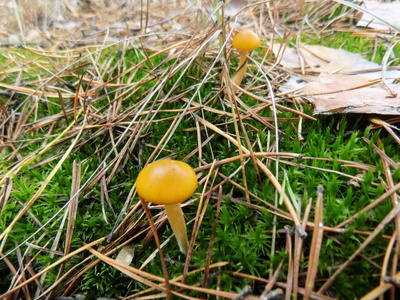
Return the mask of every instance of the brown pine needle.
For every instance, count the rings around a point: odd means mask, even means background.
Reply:
[[[145,211],[146,215],[151,227],[155,241],[156,242],[160,257],[162,269],[165,281],[165,290],[167,297],[168,300],[171,299],[171,292],[169,280],[168,273],[165,263],[163,254],[160,245],[156,228],[155,228],[152,216],[146,202],[141,198],[140,199],[141,204]]]
[[[382,283],[377,287],[366,295],[361,298],[360,300],[372,300],[376,299],[381,296],[388,290],[394,287],[392,283]],[[395,282],[400,280],[400,272],[399,272],[392,278],[394,282]]]
[[[27,0],[8,0],[14,7],[0,4],[0,49],[0,164],[4,174],[0,174],[0,215],[4,224],[0,234],[0,260],[9,271],[11,280],[7,291],[0,298],[36,298],[73,297],[90,283],[92,273],[104,264],[125,274],[131,283],[122,288],[126,299],[182,298],[253,299],[286,295],[286,299],[293,298],[332,300],[337,294],[330,286],[340,272],[354,273],[353,265],[364,260],[381,276],[380,284],[363,298],[395,299],[395,285],[399,284],[398,260],[400,234],[398,169],[400,165],[396,151],[400,143],[399,117],[373,117],[371,129],[383,128],[382,143],[374,145],[356,131],[354,153],[340,145],[335,155],[331,150],[339,139],[347,143],[339,128],[324,132],[321,138],[326,151],[308,151],[316,157],[302,157],[315,141],[314,131],[310,134],[309,127],[324,126],[325,119],[313,116],[305,103],[312,100],[299,89],[290,86],[295,76],[307,81],[323,72],[300,52],[299,64],[290,70],[280,64],[290,48],[299,48],[301,37],[336,40],[336,35],[351,36],[367,40],[366,49],[376,61],[380,56],[382,43],[386,51],[382,67],[344,72],[348,76],[383,70],[383,77],[351,89],[357,94],[358,88],[375,85],[385,79],[385,72],[398,69],[396,58],[391,56],[398,47],[398,28],[375,30],[353,26],[361,12],[368,13],[362,6],[339,0],[314,1],[311,6],[302,1],[261,1],[242,6],[228,18],[228,10],[234,1],[207,6],[195,1],[148,1],[137,8],[134,1],[113,2],[101,0],[90,6],[56,5],[49,0],[42,0],[36,8]],[[193,216],[187,224],[194,224],[189,255],[185,263],[172,255],[164,261],[162,251],[169,247],[168,238],[160,245],[157,234],[164,230],[165,215],[159,206],[142,206],[135,189],[136,173],[148,162],[167,157],[185,160],[195,167],[202,190],[183,205]],[[265,277],[274,272],[270,280],[252,275],[243,263],[243,273],[235,272],[236,260],[212,263],[222,258],[213,256],[221,242],[218,235],[226,220],[225,210],[228,204],[235,210],[246,208],[252,215],[242,228],[253,229],[264,223],[264,217],[272,218],[277,238],[271,242],[272,226],[261,230],[266,240],[257,240],[259,256],[253,267]],[[322,191],[318,191],[314,220],[309,220],[311,200],[304,209],[301,204],[306,202],[309,174],[316,174],[317,185],[335,177],[340,184],[338,201],[344,199],[343,190],[348,190],[347,197],[362,194],[361,201],[345,211],[347,219],[337,226],[333,223],[321,226],[323,216],[331,221],[330,200],[322,206]],[[262,46],[254,52],[242,85],[231,85],[229,73],[233,72],[232,34],[240,27],[251,28],[262,37]],[[338,246],[350,231],[354,240],[365,240],[351,257],[336,253],[332,278],[318,278],[319,253],[325,250],[324,236]],[[97,227],[86,246],[75,222],[95,222],[96,216],[107,224],[109,232]],[[127,267],[111,259],[125,245],[138,245],[139,256]],[[283,166],[288,167],[296,189],[287,197],[290,188],[278,178]],[[281,261],[276,270],[269,270],[268,248],[274,248]],[[161,276],[143,271],[159,260],[163,271]],[[358,154],[372,149],[379,155],[382,163]],[[359,214],[365,214],[369,221],[360,228],[354,229]],[[224,292],[228,275],[238,292]],[[283,205],[274,208],[274,194],[282,193]],[[369,242],[378,235],[381,241],[377,249],[371,249]],[[327,64],[331,60],[311,50],[314,58]],[[17,240],[20,228],[27,228],[27,240]],[[392,204],[392,210],[382,221],[381,208],[386,208]],[[217,210],[215,219],[208,220],[210,206]],[[192,262],[201,255],[206,259],[198,266]],[[326,295],[312,290],[325,282],[323,289]],[[354,45],[353,39],[346,39],[340,47]],[[291,152],[292,143],[298,153],[281,153],[283,147]],[[147,246],[155,240],[158,248],[152,252]],[[386,142],[394,139],[395,143],[385,153]],[[363,174],[368,180],[375,175],[370,186],[365,186]],[[281,259],[286,240],[287,261]],[[71,168],[67,179],[57,176]],[[307,232],[313,231],[312,239],[302,239]],[[47,256],[54,262],[43,265],[43,258]],[[398,96],[386,85],[390,97]],[[176,263],[185,271],[177,275]],[[293,222],[297,230],[293,236],[290,226]],[[210,242],[199,239],[206,232]],[[278,38],[279,52],[272,51]],[[53,197],[57,204],[47,207]],[[282,281],[282,269],[288,271]],[[365,280],[377,280],[370,276]]]
[[[296,229],[299,233],[302,238],[308,235],[303,229],[292,204],[289,198],[284,194],[283,199],[285,204],[292,218],[292,219],[296,226]],[[282,188],[280,184],[270,170],[258,159],[256,161],[261,170],[267,175],[279,193],[282,193]],[[212,124],[205,120],[199,118],[200,123],[204,125],[223,136],[229,140],[234,144],[237,145],[237,141],[228,135]],[[247,154],[250,154],[246,148],[242,147],[243,151]]]
[[[165,283],[164,278],[159,277],[151,274],[123,264],[118,262],[115,260],[110,258],[91,248],[88,250],[97,257],[108,264],[134,279],[147,285],[160,290],[166,290],[160,285],[156,285],[151,281],[156,281],[160,283]],[[211,289],[202,288],[191,286],[175,281],[169,281],[171,285],[173,285],[177,287],[195,291],[197,291],[212,295],[224,297],[230,299],[236,299],[237,294],[233,293],[220,291],[216,291]],[[171,293],[180,296],[181,294],[172,290]]]
[[[341,265],[334,273],[324,284],[319,290],[318,293],[324,293],[330,286],[341,272],[343,272],[346,267],[354,260],[357,255],[361,253],[365,248],[385,227],[388,224],[393,220],[400,211],[400,204],[397,204],[390,212],[377,226],[370,236],[369,235],[356,251],[346,260],[346,262]]]
[[[317,198],[315,211],[314,224],[313,236],[310,249],[309,260],[306,281],[305,286],[305,290],[304,299],[309,299],[313,288],[317,272],[318,272],[318,264],[321,247],[323,235],[323,186],[318,186],[317,194]]]
[[[359,215],[366,212],[370,210],[385,200],[400,189],[400,182],[399,182],[380,196],[380,197],[376,199],[371,203],[361,210],[346,220],[334,227],[336,228],[340,228],[345,226],[345,225],[358,218]]]

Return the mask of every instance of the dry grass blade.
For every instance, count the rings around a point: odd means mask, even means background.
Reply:
[[[397,272],[397,265],[399,256],[400,246],[400,215],[395,216],[395,224],[396,228],[394,232],[396,241],[396,247],[393,256],[392,265],[391,276],[395,276]],[[385,156],[381,156],[382,161],[382,165],[384,169],[387,184],[388,188],[393,188],[394,184],[393,178],[389,167],[386,158],[385,160]],[[383,268],[385,264],[387,267],[388,259],[390,256],[390,250],[389,245],[385,254],[384,264],[382,267],[381,275],[382,277],[386,276],[386,268]],[[399,204],[399,199],[396,193],[391,194],[392,205],[394,208],[398,202]],[[393,287],[390,291],[391,300],[395,300],[395,288]],[[391,242],[394,238],[394,235],[391,240]]]
[[[71,200],[68,207],[67,212],[68,216],[67,229],[66,236],[64,244],[64,256],[68,255],[71,245],[73,235],[74,231],[76,216],[78,207],[79,191],[80,182],[81,174],[81,164],[76,165],[76,161],[74,161],[73,164],[72,178],[71,191]],[[57,280],[59,280],[63,273],[65,265],[65,261],[60,267],[57,276]],[[49,290],[50,293],[49,298],[53,296],[54,288]],[[61,224],[63,225],[64,221],[64,217]],[[60,228],[60,234],[62,228]]]
[[[234,126],[236,138],[236,146],[238,147],[240,160],[242,169],[242,174],[244,182],[246,197],[247,202],[250,203],[247,185],[243,155],[243,147],[241,142],[240,131],[239,133],[238,121],[240,124],[243,132],[245,135],[245,130],[243,130],[243,125],[240,116],[240,114],[236,99],[235,98],[235,92],[231,85],[226,83],[230,82],[229,72],[225,63],[223,71],[224,76],[223,79],[225,83],[228,87],[227,97],[229,101],[229,106],[231,107],[231,111],[234,121]],[[254,162],[254,155],[253,157],[251,146],[249,149],[251,156]],[[256,165],[258,175],[259,173],[258,169]],[[248,145],[248,147],[252,145]]]
[[[14,266],[11,262],[6,256],[4,259],[4,260],[11,273],[15,276],[17,272],[16,268]],[[4,254],[2,253],[0,253],[1,256],[4,256]]]
[[[164,275],[165,283],[165,290],[167,297],[167,299],[171,299],[171,292],[169,280],[168,273],[165,263],[163,254],[160,245],[156,228],[155,227],[152,216],[150,212],[146,202],[141,198],[140,197],[140,202],[146,213],[146,215],[151,227],[151,230],[155,239],[159,253],[161,261],[162,269]]]
[[[206,194],[206,189],[210,178],[213,173],[213,170],[215,165],[215,161],[214,160],[213,164],[210,169],[206,178],[206,182],[204,184],[202,193],[200,198],[193,229],[189,244],[188,253],[185,262],[185,264],[183,272],[183,277],[182,282],[185,283],[186,276],[187,276],[194,245],[197,237],[198,231],[203,220],[205,210],[206,210],[209,199],[212,193],[208,193],[206,200],[206,202],[203,206],[204,197]],[[211,187],[212,188],[216,177],[214,177]],[[202,214],[201,211],[203,208],[204,212]]]
[[[303,52],[297,69],[285,70],[282,52],[290,48],[300,49],[300,41],[330,43],[336,47],[349,48],[360,41],[359,50],[369,52],[378,62],[384,50],[382,77],[351,89],[377,84],[388,79],[389,69],[397,70],[398,43],[397,28],[392,32],[356,28],[351,24],[357,12],[368,12],[360,6],[344,0],[292,1],[285,0],[253,2],[240,8],[227,19],[230,2],[172,1],[61,1],[42,0],[37,8],[27,0],[6,0],[0,7],[0,161],[3,173],[0,177],[0,270],[10,273],[6,283],[0,281],[0,298],[51,299],[57,297],[71,298],[88,291],[97,297],[136,299],[174,298],[195,299],[200,298],[261,299],[285,295],[286,299],[331,299],[345,295],[345,291],[331,285],[338,275],[345,273],[354,276],[367,265],[377,272],[355,278],[361,282],[379,282],[375,274],[381,273],[381,284],[365,297],[395,297],[393,286],[399,282],[398,259],[400,233],[398,168],[399,118],[371,120],[373,127],[393,136],[379,136],[379,132],[359,131],[364,122],[352,124],[344,120],[314,118],[301,89],[290,87],[291,82],[319,73],[321,66],[309,65]],[[162,158],[182,159],[194,167],[201,187],[184,206],[192,232],[189,253],[186,258],[170,242],[170,229],[161,206],[149,206],[136,195],[135,179],[144,165]],[[238,86],[230,81],[237,62],[231,36],[241,27],[250,28],[260,35],[262,46],[254,52],[242,84]],[[135,253],[135,259],[123,263],[113,259],[127,244]],[[326,186],[325,201],[322,205],[322,192],[318,190],[314,221],[309,218],[317,185]],[[329,271],[320,270],[325,279],[317,278],[318,265],[332,265],[329,270],[336,270],[328,280]],[[351,236],[351,252],[338,249],[346,236]],[[280,43],[278,54],[271,51],[276,42]],[[248,283],[256,295],[246,295]],[[313,291],[314,286],[321,286],[325,282],[319,293]],[[282,195],[282,204],[276,205],[278,194]],[[303,239],[312,230],[313,240]],[[375,236],[379,247],[370,247]],[[384,163],[376,163],[377,152]],[[284,182],[279,176],[287,171]],[[394,138],[398,143],[386,144]]]
[[[137,299],[138,296],[148,293],[154,290],[154,288],[149,288],[149,289],[141,291],[137,293],[133,294],[126,298],[127,299]],[[220,268],[225,266],[228,265],[228,262],[217,262],[219,263],[215,263],[208,266],[210,268],[208,269]],[[205,268],[199,268],[201,269],[194,270],[189,272],[190,275],[205,271]],[[182,280],[183,276],[184,275],[180,275],[170,280],[170,281],[174,282],[176,281],[178,282]],[[191,298],[185,295],[184,294],[185,299],[186,297]],[[194,298],[197,299],[199,298]]]
[[[389,264],[390,259],[392,254],[395,243],[398,244],[396,241],[398,240],[398,231],[396,230],[390,240],[387,247],[383,261],[381,269],[381,280],[380,285],[384,284],[384,278],[387,278],[387,271]],[[395,291],[394,286],[390,289],[390,293],[393,297],[394,299],[394,296]],[[393,263],[394,261],[397,265],[397,257],[396,252],[393,256]]]
[[[300,262],[302,252],[302,248],[304,240],[298,236],[298,232],[295,235],[295,243],[294,264],[294,270],[293,291],[293,299],[297,299],[298,295],[297,296],[298,292],[299,285],[298,287]],[[312,203],[312,198],[310,198],[305,209],[302,222],[303,228],[305,230],[306,230],[307,222],[311,211]]]
[[[400,164],[399,164],[395,162],[389,157],[380,149],[375,145],[373,145],[374,150],[383,158],[386,160],[389,165],[396,169],[400,167]],[[368,144],[370,144],[370,140],[366,139],[368,138],[363,137],[363,140]]]
[[[18,284],[21,280],[22,284],[21,282],[22,285],[26,280],[26,277],[24,264],[23,261],[23,257],[21,253],[20,249],[17,249],[17,257],[19,266],[18,270],[20,271],[16,274],[17,276],[19,272],[20,273],[18,277],[14,282],[14,284]],[[23,295],[24,293],[24,298],[30,300],[31,298],[31,296],[27,285],[25,285],[22,289]],[[16,278],[16,276],[13,277]]]
[[[147,278],[161,283],[165,283],[164,279],[162,278],[126,265],[120,263],[108,257],[93,249],[89,248],[89,251],[97,257],[124,273],[132,278],[152,287],[164,291],[166,289],[161,286],[155,284],[151,281],[144,278]],[[180,288],[197,291],[212,295],[223,297],[230,299],[236,299],[237,294],[209,289],[192,286],[187,285],[179,282],[174,281],[170,281],[170,284]],[[170,292],[175,295],[180,296],[180,294],[174,291]]]
[[[5,298],[11,295],[22,288],[26,285],[33,281],[38,279],[39,277],[55,267],[60,264],[65,262],[66,261],[70,258],[79,253],[86,250],[91,247],[99,243],[103,242],[106,238],[101,238],[86,245],[78,249],[63,257],[63,258],[47,267],[42,270],[35,275],[26,280],[24,283],[17,286],[9,290],[5,293],[1,295],[0,294],[0,298]],[[2,255],[3,259],[6,259],[5,255]]]
[[[397,216],[400,211],[400,204],[397,204],[383,220],[377,225],[375,229],[365,240],[360,246],[346,261],[346,262],[341,265],[334,273],[323,285],[319,290],[318,293],[323,293],[327,290],[337,277],[361,252],[390,222]]]
[[[400,137],[397,135],[396,134],[393,129],[400,131],[400,129],[386,122],[379,119],[374,118],[370,118],[370,121],[375,124],[383,126],[395,140],[396,142],[400,144]]]
[[[222,198],[222,185],[219,185],[218,199],[216,213],[215,222],[213,230],[209,244],[209,249],[208,247],[206,262],[204,270],[204,276],[202,286],[204,288],[206,288],[209,275],[210,266],[211,262],[211,258],[212,250],[214,242],[219,219],[220,209]],[[215,172],[218,173],[218,172],[219,171]]]
[[[2,83],[0,83],[0,87],[18,92],[22,94],[31,95],[36,95],[41,97],[54,98],[58,98],[59,96],[58,91],[57,93],[47,92],[43,92],[33,89],[29,88],[21,87],[14,86]],[[69,98],[73,94],[67,93],[63,94],[60,95],[64,98]]]
[[[2,187],[0,195],[0,217],[2,213],[4,208],[8,201],[12,188],[12,180],[9,179],[11,178],[7,176],[4,181],[4,185]]]
[[[270,294],[272,289],[279,277],[281,271],[284,264],[284,261],[282,260],[273,274],[272,278],[269,281],[266,285],[261,295],[261,298],[266,297]]]
[[[290,228],[286,227],[285,229],[286,233],[286,251],[288,254],[288,270],[286,286],[287,286],[285,296],[285,300],[289,300],[292,298],[293,280],[294,275],[293,260],[293,254],[292,237],[292,233]]]
[[[145,268],[157,255],[159,253],[157,248],[141,265],[139,268],[139,270],[141,270]],[[172,233],[161,245],[160,243],[160,248],[163,249],[174,237],[174,235]],[[164,219],[159,222],[157,228],[156,227],[157,230],[163,226],[166,223],[167,219],[165,215]],[[146,235],[145,241],[149,240],[153,238],[153,233],[150,231],[147,236]],[[164,258],[164,261],[168,259],[169,258]]]
[[[44,154],[45,153],[49,150],[72,128],[73,124],[71,124],[60,134],[50,143],[44,147],[37,153],[32,153],[32,154],[25,157],[20,161],[3,176],[0,181],[0,185],[3,185],[5,181],[8,176],[10,177],[14,176],[19,172],[21,168],[28,165],[37,158]],[[69,154],[77,143],[79,139],[75,138],[73,145],[66,151],[66,154]],[[78,134],[78,138],[82,133],[85,127],[81,127],[79,132]],[[81,114],[83,110],[80,110],[78,114],[79,115]],[[64,159],[69,156],[64,154]]]
[[[79,190],[81,179],[81,164],[74,161],[73,164],[73,172],[71,190],[71,201],[68,208],[68,213],[69,217],[68,218],[67,231],[64,249],[64,255],[68,255],[73,235],[77,211],[78,208]]]
[[[335,227],[336,228],[340,228],[344,226],[354,220],[358,218],[359,215],[368,211],[375,207],[377,205],[381,203],[393,194],[397,192],[400,188],[400,182],[398,183],[388,190],[378,198],[374,200],[374,201],[364,208],[357,213],[352,216]]]
[[[160,286],[143,277],[146,277],[159,282],[164,282],[164,279],[160,278],[148,273],[136,269],[126,265],[108,257],[93,249],[89,248],[88,250],[94,255],[106,263],[109,264],[118,270],[122,272],[133,279],[138,281],[150,287],[152,287],[161,291],[165,291],[168,289]]]
[[[292,218],[292,219],[296,226],[296,229],[299,233],[301,237],[307,236],[306,232],[303,229],[292,204],[289,198],[284,194],[283,199],[285,204]],[[258,159],[256,161],[261,170],[265,173],[274,185],[280,194],[283,192],[280,184],[270,170]],[[237,146],[237,141],[231,137],[209,122],[199,117],[200,124],[201,123],[217,133],[223,136],[231,142]],[[249,150],[243,147],[242,146],[244,152],[247,154],[250,154]]]
[[[390,289],[393,288],[393,283],[395,283],[399,281],[400,279],[400,272],[395,275],[395,276],[391,278],[392,283],[383,283],[381,284],[373,290],[366,295],[361,298],[361,300],[371,300],[376,299],[384,295],[385,292]]]
[[[66,110],[65,105],[61,92],[58,90],[57,90],[61,106],[64,116],[65,120],[67,125],[69,125],[68,116]]]
[[[64,162],[68,157],[68,156],[74,148],[80,137],[84,129],[84,125],[73,142],[64,155],[57,164],[43,183],[42,185],[35,194],[26,204],[24,207],[13,220],[3,232],[0,236],[0,238],[2,245],[3,246],[8,235],[11,231],[14,226],[18,221],[25,213],[28,209],[37,199],[42,193],[45,188],[52,178],[57,172]],[[2,248],[1,246],[0,252],[2,252]]]
[[[310,249],[309,260],[306,279],[304,299],[309,299],[315,282],[316,275],[318,271],[318,264],[321,247],[323,235],[323,187],[318,185],[317,198],[315,210],[314,225],[313,236]]]

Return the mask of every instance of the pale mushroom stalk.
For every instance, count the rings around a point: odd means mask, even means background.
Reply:
[[[177,241],[180,249],[182,253],[187,254],[189,246],[188,242],[187,235],[186,225],[184,217],[180,204],[173,204],[171,205],[165,205],[165,208],[170,225],[173,231]]]
[[[235,84],[239,86],[240,85],[246,71],[247,63],[247,52],[244,52],[240,51],[240,59],[237,71],[236,72],[232,78],[232,80]],[[236,90],[236,87],[234,87],[234,90]]]

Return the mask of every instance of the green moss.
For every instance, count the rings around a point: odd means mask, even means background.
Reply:
[[[280,159],[278,179],[283,184],[284,173],[287,173],[287,190],[292,189],[294,199],[301,199],[302,211],[311,197],[315,203],[317,185],[324,185],[324,225],[334,227],[356,213],[382,194],[385,188],[380,179],[385,177],[381,159],[371,146],[380,140],[379,146],[395,161],[399,161],[399,145],[393,142],[393,138],[378,130],[371,130],[363,118],[320,117],[315,122],[303,120],[303,141],[297,137],[297,122],[288,121],[277,124],[284,134],[279,142],[280,152],[300,153],[305,159]],[[214,245],[211,252],[211,263],[226,261],[227,265],[220,270],[210,270],[209,288],[219,287],[225,291],[237,292],[250,281],[233,276],[231,272],[240,272],[265,278],[283,261],[287,263],[286,234],[277,234],[276,253],[271,257],[273,217],[266,209],[262,201],[251,198],[251,202],[262,209],[251,209],[237,201],[247,202],[244,191],[228,182],[223,185],[223,196]],[[137,196],[129,198],[129,193],[140,170],[153,153],[155,147],[168,132],[176,113],[186,107],[186,103],[177,99],[161,104],[160,99],[177,84],[173,95],[183,94],[187,100],[193,96],[198,83],[196,66],[183,75],[181,70],[165,83],[160,98],[152,97],[148,107],[156,100],[155,109],[161,108],[143,134],[139,146],[126,153],[127,163],[119,168],[108,184],[108,195],[115,214],[105,204],[104,211],[108,222],[104,219],[100,199],[100,182],[96,183],[79,198],[78,210],[70,252],[80,248],[84,244],[109,235],[126,200],[135,205],[139,200]],[[98,129],[87,130],[79,142],[81,146],[73,151],[30,210],[42,224],[50,220],[71,196],[72,165],[74,161],[82,162],[82,185],[94,174],[102,161],[108,165],[124,147],[129,135],[113,149],[109,135],[92,136]],[[345,262],[365,239],[354,230],[372,231],[392,208],[390,200],[386,200],[369,212],[362,214],[347,227],[348,231],[342,234],[326,233],[323,241],[316,289],[333,273],[335,267]],[[144,290],[147,286],[131,279],[105,263],[99,263],[86,272],[77,286],[77,292],[86,295],[88,299],[95,299],[101,296],[120,297]],[[18,202],[27,203],[42,185],[59,160],[58,158],[46,163],[24,168],[13,180],[13,192],[1,215],[0,228],[6,229],[21,208]],[[358,258],[335,282],[331,289],[334,296],[341,299],[351,299],[361,297],[379,282],[378,269]],[[175,62],[164,55],[160,55],[141,65],[131,82],[147,79],[136,92],[123,100],[121,111],[126,112],[144,98]],[[166,151],[159,152],[158,159],[170,155],[180,160],[199,146],[195,120],[186,115],[164,147]],[[211,196],[194,248],[190,270],[204,267],[216,217],[216,198]],[[272,205],[275,200],[275,187],[264,173],[259,177],[250,158],[246,166],[246,182],[249,191]],[[354,37],[349,33],[341,33],[318,40],[305,37],[306,41],[354,51],[371,53],[373,41]],[[237,147],[216,133],[210,143],[203,148],[203,159],[209,163],[238,155]],[[267,140],[275,141],[274,131],[268,132],[264,125],[252,118],[244,119],[248,136],[257,151],[267,151]],[[4,247],[8,251],[34,233],[39,226],[25,215],[14,227]],[[99,66],[112,57],[113,67],[123,60],[127,65],[140,63],[145,57],[138,49],[127,50],[125,57],[121,57],[118,49],[110,49],[99,59]],[[18,152],[23,156],[40,149],[45,138],[52,140],[56,136],[48,136],[48,126],[36,132],[29,132],[20,138],[29,139]],[[157,249],[152,238],[145,244],[143,234],[133,241],[135,256],[132,266],[138,268]],[[173,238],[163,249],[176,264],[167,263],[170,278],[182,275],[185,258],[179,251]],[[220,166],[219,172],[244,187],[240,159]],[[94,109],[105,110],[110,107],[109,101],[118,89],[113,87],[101,91],[92,104]],[[38,105],[38,118],[58,113],[62,110],[54,98]],[[200,87],[201,100],[213,98],[218,92],[220,78],[216,75],[216,79]],[[378,236],[363,254],[371,258],[386,251],[387,241]],[[30,250],[30,255],[36,255],[37,269],[44,269],[59,258],[51,258],[47,253]],[[158,255],[143,270],[163,278]],[[44,155],[41,159],[62,155],[71,142],[67,140]],[[304,254],[300,262],[303,272],[307,266],[312,233],[304,241]],[[346,165],[339,160],[346,160],[370,164],[374,167],[364,172]],[[196,114],[216,124],[221,120],[221,115],[208,111],[197,111]],[[216,97],[208,105],[215,109],[231,111],[223,98]],[[199,200],[184,208],[187,219],[192,221],[196,216]],[[46,227],[53,239],[59,229],[61,220],[59,215]],[[67,271],[88,256],[88,252],[83,252],[70,259],[65,267]],[[114,138],[122,133],[135,116],[128,116],[124,124],[113,127]],[[165,241],[172,233],[170,226],[166,224],[158,230],[160,241]],[[198,284],[202,282],[204,273],[188,276],[187,284]],[[52,285],[57,275],[57,269],[52,269],[46,278],[45,286]],[[285,225],[293,226],[292,222],[278,217],[277,228],[282,230]],[[219,127],[235,137],[234,125],[228,124]],[[63,120],[55,124],[53,134],[59,134],[65,124]],[[256,101],[242,95],[241,100],[248,106],[257,105]],[[11,276],[7,275],[6,281],[0,282],[0,291],[6,291]],[[363,180],[357,185],[351,184],[350,177],[362,175]],[[148,227],[143,220],[129,237]],[[3,260],[0,264],[0,277],[7,273],[8,269]],[[381,60],[385,45],[379,44],[376,60]],[[272,117],[271,109],[265,109],[258,114],[263,117]],[[295,118],[295,114],[282,111],[279,118]],[[198,166],[197,153],[187,161],[194,166]],[[271,172],[275,170],[275,160],[265,161]],[[106,76],[115,76],[122,71],[115,67]],[[400,180],[400,169],[392,171],[394,180]],[[49,238],[37,241],[35,237],[34,243],[44,247]],[[281,279],[286,280],[287,264],[282,269]],[[384,230],[389,234],[394,231],[394,225],[390,224]],[[8,258],[17,267],[17,258],[12,254]],[[3,162],[2,169],[9,167],[14,161]],[[200,293],[185,291],[188,295],[199,297]],[[64,242],[66,234],[64,226],[60,240]],[[214,186],[222,182],[222,178],[217,176]],[[305,112],[311,114],[311,108],[304,105]],[[315,204],[308,219],[313,220]],[[188,227],[189,235],[193,229],[193,221]],[[208,137],[201,131],[202,142]],[[361,138],[371,139],[370,146]],[[26,246],[21,244],[21,251],[26,251]],[[394,52],[399,53],[400,47],[396,46]],[[121,81],[127,82],[129,73]],[[259,139],[261,148],[255,142]],[[201,193],[203,185],[196,192]],[[105,175],[110,175],[112,167]],[[204,170],[203,177],[209,174]],[[223,122],[231,120],[228,116]],[[194,101],[201,101],[195,96]],[[154,209],[153,214],[160,212]]]

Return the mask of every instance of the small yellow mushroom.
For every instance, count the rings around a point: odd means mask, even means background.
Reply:
[[[247,64],[247,53],[257,48],[260,44],[260,39],[257,34],[250,30],[244,29],[234,36],[232,43],[234,48],[240,51],[240,60],[238,68],[235,75],[233,76],[232,80],[236,85],[240,85],[243,77],[245,73]],[[236,88],[233,89],[236,90]]]
[[[187,164],[180,161],[167,159],[157,161],[146,166],[139,174],[136,183],[137,192],[140,198],[152,203],[165,206],[167,217],[177,240],[182,253],[187,254],[188,248],[188,244],[186,226],[183,213],[181,208],[180,203],[188,199],[193,194],[197,187],[197,179],[194,170]]]

